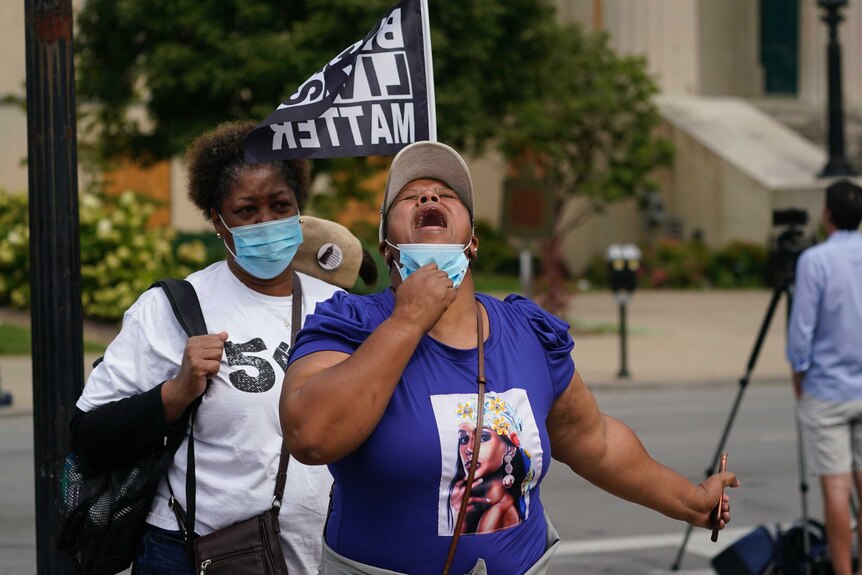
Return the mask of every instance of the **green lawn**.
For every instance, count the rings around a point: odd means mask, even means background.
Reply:
[[[31,332],[29,328],[4,323],[0,322],[0,355],[27,355],[31,353]],[[89,342],[84,341],[84,352],[103,353],[106,346],[97,343]]]
[[[483,273],[478,273],[474,275],[474,283],[477,291],[483,293],[496,292],[515,293],[519,293],[521,289],[520,279],[516,276],[508,275],[499,275]]]

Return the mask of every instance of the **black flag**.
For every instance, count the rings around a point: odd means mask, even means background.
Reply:
[[[328,158],[394,154],[413,141],[436,140],[433,76],[426,0],[402,0],[387,12],[365,38],[346,48],[306,81],[250,134],[245,142],[245,161],[250,163],[299,158]]]

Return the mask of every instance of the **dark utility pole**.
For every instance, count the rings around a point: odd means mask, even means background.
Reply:
[[[25,0],[27,108],[28,136],[30,259],[33,387],[37,569],[39,575],[75,573],[71,563],[56,547],[59,531],[58,514],[59,480],[68,439],[67,424],[69,414],[83,386],[83,352],[77,183],[76,128],[72,31],[72,0]]]
[[[819,175],[825,177],[852,176],[857,174],[845,157],[845,147],[841,56],[841,48],[838,37],[838,26],[843,19],[840,10],[847,4],[847,0],[818,0],[818,5],[826,11],[821,20],[827,24],[829,31],[829,37],[827,49],[828,83],[828,136],[829,158],[828,162]]]

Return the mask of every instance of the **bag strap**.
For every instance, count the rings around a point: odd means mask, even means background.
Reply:
[[[196,291],[189,281],[182,279],[168,278],[153,283],[150,287],[160,287],[164,290],[176,319],[189,338],[198,335],[206,335],[208,331]],[[189,531],[187,525],[194,526],[194,501],[195,495],[193,486],[189,486],[186,481],[186,499],[189,509],[188,516],[183,515],[182,509],[176,501],[166,471],[166,480],[171,496],[168,504],[176,514],[185,538],[187,539],[189,532],[193,533],[193,528]],[[188,426],[189,430],[189,439],[187,452],[191,473],[194,474],[194,446],[193,437],[194,417],[201,398],[198,398],[184,413],[177,425],[177,429],[184,431]],[[177,433],[181,441],[183,433]]]
[[[183,279],[169,278],[156,281],[150,285],[148,289],[159,287],[163,289],[168,299],[174,314],[179,323],[189,337],[208,333],[195,289],[189,282]],[[104,360],[104,356],[100,356],[90,366],[94,368]]]
[[[169,480],[168,485],[171,496],[169,504],[175,514],[181,532],[186,542],[195,536],[196,480],[194,446],[194,417],[196,409],[202,399],[202,395],[193,403],[190,415],[189,438],[187,452],[186,491],[186,498],[187,510],[184,511],[182,507],[174,497]],[[277,519],[281,507],[290,456],[283,438],[282,443],[276,482],[272,504],[272,510]],[[292,303],[291,350],[302,322],[302,292],[301,283],[298,275],[294,270],[293,274]],[[278,532],[278,524],[275,520],[275,528]]]
[[[170,278],[156,281],[149,288],[160,287],[164,290],[176,318],[181,326],[189,337],[207,334],[208,330],[204,319],[197,294],[193,286],[187,280]]]
[[[484,366],[484,343],[482,311],[480,304],[476,300],[478,365],[477,372],[478,398],[476,426],[474,432],[473,444],[474,448],[458,515],[452,538],[443,571],[443,575],[448,575],[456,552],[458,541],[461,535],[474,479],[481,443],[481,438],[483,426],[484,410],[485,375]]]
[[[303,315],[302,311],[302,289],[300,280],[297,273],[293,272],[292,315],[290,349],[292,350],[294,346],[297,334],[300,329]],[[272,506],[273,511],[276,516],[279,514],[285,486],[290,455],[287,449],[286,443],[283,438],[276,484]]]
[[[198,296],[193,285],[186,280],[173,278],[168,278],[153,283],[150,288],[159,287],[164,290],[178,323],[188,337],[192,337],[209,333]],[[176,445],[173,450],[181,444],[185,429],[189,427],[189,452],[194,453],[194,447],[192,439],[194,432],[194,418],[201,398],[197,398],[188,408],[177,423],[176,428],[178,432],[174,441]],[[194,525],[194,505],[189,505],[190,511],[188,520],[183,514],[182,507],[177,503],[166,470],[165,477],[171,496],[168,504],[177,516],[184,537],[188,538],[188,532],[184,525],[188,522]],[[194,492],[190,493],[186,485],[186,501],[190,497],[194,500]],[[194,459],[190,457],[191,465],[194,466]]]

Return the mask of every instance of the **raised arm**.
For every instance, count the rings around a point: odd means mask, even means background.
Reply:
[[[381,418],[408,362],[424,334],[434,326],[455,297],[455,291],[446,274],[432,265],[421,268],[400,285],[396,293],[396,304],[391,316],[379,325],[352,355],[330,351],[312,353],[293,362],[286,372],[280,403],[280,417],[285,440],[289,450],[296,459],[307,464],[326,464],[341,458],[353,451],[370,435]]]
[[[574,471],[595,485],[617,496],[652,509],[672,518],[685,521],[693,525],[708,528],[714,527],[711,516],[724,486],[736,487],[739,483],[732,472],[717,473],[696,486],[683,476],[653,459],[647,452],[634,432],[623,423],[601,412],[592,394],[575,371],[570,385],[555,402],[547,421],[553,457],[569,466]],[[724,495],[720,527],[730,520],[728,496]]]

